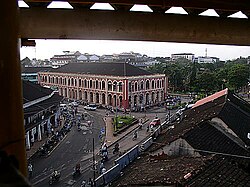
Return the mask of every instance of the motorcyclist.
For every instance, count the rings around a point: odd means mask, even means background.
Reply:
[[[133,140],[136,140],[137,138],[137,134],[138,134],[137,130],[136,130],[133,135]]]
[[[57,170],[54,170],[52,174],[52,178],[54,178],[54,179],[58,178],[60,174],[59,173]]]
[[[80,173],[80,163],[78,163],[77,165],[76,163],[75,172],[76,173]]]

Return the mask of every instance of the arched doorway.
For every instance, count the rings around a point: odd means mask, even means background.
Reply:
[[[112,95],[110,93],[108,96],[108,105],[112,106]]]
[[[139,103],[142,104],[143,104],[143,100],[144,98],[142,94],[141,94],[139,98]]]
[[[90,92],[90,102],[93,103],[93,94],[94,93]]]
[[[122,105],[122,96],[119,96],[119,106],[121,109]]]
[[[64,97],[65,97],[69,96],[67,94],[67,88],[65,88],[64,91]]]
[[[137,106],[137,98],[138,98],[136,94],[134,97],[134,106]]]
[[[79,90],[79,100],[82,100],[82,92],[83,91]]]
[[[102,104],[105,105],[106,103],[106,97],[104,93],[102,95]]]
[[[113,106],[115,106],[116,108],[117,104],[117,96],[115,94],[113,97]]]
[[[87,97],[87,92],[85,90],[84,95],[84,99],[86,102],[88,98]]]
[[[154,103],[155,101],[155,94],[156,93],[152,92],[151,102]]]
[[[99,93],[96,93],[96,103],[100,104],[99,103]]]
[[[149,93],[146,93],[146,105],[149,105]]]

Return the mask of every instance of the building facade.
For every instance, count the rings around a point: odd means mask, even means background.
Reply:
[[[168,85],[167,77],[163,74],[153,74],[126,63],[107,63],[103,64],[97,63],[72,63],[49,72],[39,72],[39,82],[42,86],[57,87],[60,95],[64,96],[64,97],[76,100],[81,100],[87,103],[94,103],[105,106],[111,106],[129,110],[132,107],[144,107],[148,105],[153,105],[164,102]]]
[[[176,54],[171,54],[171,59],[172,61],[176,60],[180,58],[182,58],[192,61],[194,60],[194,54],[190,53],[178,53]]]
[[[63,51],[64,54],[59,55],[55,55],[51,58],[50,59],[51,63],[52,61],[52,66],[56,68],[59,67],[60,67],[66,64],[71,63],[77,62],[77,58],[82,54],[78,51],[71,52],[69,51]]]
[[[220,61],[220,59],[216,57],[212,57],[204,56],[206,57],[200,56],[195,58],[195,62],[200,63],[213,63],[213,64]]]
[[[25,135],[25,139],[26,149],[29,150],[34,143],[38,141],[41,141],[43,137],[47,137],[47,134],[51,134],[51,129],[58,126],[60,122],[59,118],[60,114],[58,110],[59,103],[61,102],[62,98],[58,93],[50,89],[42,87],[39,85],[28,81],[22,80],[23,90],[23,101],[24,119]]]

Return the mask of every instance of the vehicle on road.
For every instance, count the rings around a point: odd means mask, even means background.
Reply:
[[[49,184],[50,185],[51,185],[58,182],[60,178],[61,175],[60,172],[59,172],[55,170],[50,177]]]
[[[78,103],[76,101],[72,101],[74,102],[69,103],[69,106],[78,107]]]
[[[150,126],[156,127],[154,126],[159,126],[161,123],[159,118],[157,118],[153,119],[150,123]]]
[[[97,108],[98,107],[94,104],[90,104],[86,106],[84,106],[85,111],[86,110],[88,110],[95,111]]]
[[[64,103],[60,104],[60,106],[61,110],[66,111],[67,109],[67,104],[62,104]]]

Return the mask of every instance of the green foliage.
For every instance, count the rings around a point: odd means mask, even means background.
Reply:
[[[125,126],[131,125],[133,121],[134,118],[129,116],[119,116],[115,117],[113,122],[114,128],[115,132],[116,131],[121,128]]]
[[[240,88],[241,87],[246,85],[248,81],[249,75],[249,69],[247,65],[243,64],[236,64],[232,66],[231,66],[228,72],[228,79],[229,85],[231,88],[235,90]]]
[[[221,61],[214,63],[204,63],[200,64],[189,61],[185,59],[179,59],[174,62],[163,62],[154,66],[149,68],[148,70],[153,73],[164,73],[169,79],[169,87],[170,91],[175,92],[199,92],[210,93],[218,91],[227,87],[232,90],[236,90],[246,85],[250,76],[249,69],[249,65],[246,58],[238,58],[238,59],[225,62]]]

